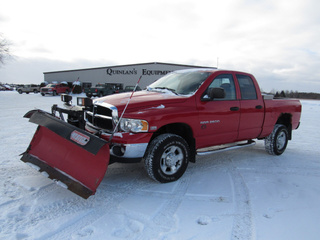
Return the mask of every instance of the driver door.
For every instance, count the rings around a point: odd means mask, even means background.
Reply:
[[[222,74],[214,78],[212,82],[202,96],[201,100],[197,107],[198,109],[198,121],[197,142],[197,148],[200,148],[228,143],[236,141],[238,133],[240,114],[240,103],[237,99],[235,82],[232,74]],[[223,88],[225,92],[225,97],[223,98],[208,100],[208,96],[206,94],[209,88]]]

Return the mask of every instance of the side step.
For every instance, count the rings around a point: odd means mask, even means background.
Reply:
[[[208,155],[210,154],[222,152],[236,149],[248,147],[253,146],[257,143],[256,142],[252,140],[248,140],[247,142],[241,142],[237,144],[228,144],[211,147],[199,149],[197,152],[197,155],[202,156]]]

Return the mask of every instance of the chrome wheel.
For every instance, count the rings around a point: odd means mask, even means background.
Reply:
[[[173,145],[173,146],[168,147],[163,153],[160,160],[160,165],[161,169],[165,174],[170,175],[175,174],[180,168],[182,164],[184,157],[184,155],[182,150],[180,147],[176,146]]]
[[[153,179],[159,182],[164,183],[175,181],[179,179],[184,173],[188,165],[189,160],[190,156],[190,149],[188,144],[181,136],[169,133],[165,133],[158,136],[152,140],[147,149],[146,153],[144,157],[145,168],[149,176]]]
[[[286,136],[285,132],[281,131],[277,137],[276,142],[276,146],[278,150],[281,150],[285,147],[287,143],[287,134]]]
[[[287,127],[281,124],[276,124],[273,131],[270,135],[265,138],[265,148],[268,153],[272,155],[281,155],[285,150],[287,146],[289,137],[288,138],[289,135]]]

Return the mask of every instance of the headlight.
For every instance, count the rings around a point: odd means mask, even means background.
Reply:
[[[144,120],[135,119],[131,119],[123,118],[120,123],[120,128],[122,131],[129,132],[136,132],[134,133],[141,132],[147,132],[148,130],[148,122]]]

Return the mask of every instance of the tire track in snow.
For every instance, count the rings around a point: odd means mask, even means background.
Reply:
[[[75,235],[80,238],[81,235],[92,234],[90,232],[83,234],[83,229],[97,222],[104,217],[109,214],[118,211],[120,203],[124,201],[130,195],[135,192],[135,189],[139,188],[145,184],[145,180],[146,176],[138,173],[126,184],[121,184],[121,186],[115,186],[103,184],[99,187],[100,192],[93,196],[88,200],[84,200],[84,208],[82,208],[82,211],[88,211],[83,213],[81,217],[77,217],[70,223],[62,226],[54,232],[49,234],[46,234],[38,239],[70,239],[70,235]],[[74,209],[74,205],[70,208]]]
[[[132,235],[130,239],[144,240],[155,239],[168,239],[166,236],[176,229],[179,222],[175,215],[181,203],[184,199],[190,183],[193,170],[188,170],[188,173],[178,180],[177,183],[178,183],[174,189],[174,193],[163,193],[162,196],[165,201],[164,203],[151,218],[147,216],[128,211],[120,213],[124,215],[129,218],[129,224],[134,224],[137,226],[141,226],[138,233]],[[151,194],[138,190],[139,194],[146,194],[150,195]],[[130,225],[125,228],[132,228]],[[143,186],[146,186],[144,182]]]
[[[108,212],[115,207],[127,196],[134,185],[138,185],[139,177],[120,188],[114,187],[107,187],[107,191],[108,197],[103,196],[106,191],[101,192],[89,200],[85,200],[75,195],[68,193],[64,193],[65,189],[63,189],[52,182],[36,190],[32,188],[26,189],[22,186],[17,185],[12,177],[3,184],[6,187],[1,190],[5,191],[12,189],[12,187],[21,188],[21,191],[14,190],[13,193],[22,193],[17,196],[8,195],[8,200],[0,204],[0,209],[6,207],[7,216],[2,216],[5,218],[0,218],[1,225],[1,232],[10,237],[15,238],[9,234],[18,230],[26,237],[29,235],[23,232],[29,232],[31,229],[42,228],[43,224],[59,218],[72,218],[66,223],[61,225],[55,230],[39,234],[36,239],[67,239],[75,231],[83,227],[88,225],[95,220],[97,215],[101,215],[101,212]],[[34,171],[27,168],[26,173],[24,177],[32,176]],[[46,198],[52,198],[55,191],[60,197],[51,200],[46,202]],[[72,231],[67,230],[72,227]],[[42,202],[45,204],[37,204]],[[81,219],[88,219],[84,221]],[[30,172],[32,174],[26,174]]]
[[[269,174],[286,175],[305,176],[307,176],[320,177],[320,169],[318,168],[307,168],[301,167],[301,168],[286,166],[284,169],[284,166],[281,166],[277,167],[268,167],[268,169],[266,169],[264,168],[263,170],[255,168],[239,167],[238,170],[240,170],[244,172],[248,172],[253,173],[258,175],[263,174]]]
[[[18,167],[10,167],[9,169],[1,168],[0,173],[1,175],[6,176],[6,180],[2,182],[2,185],[0,193],[2,196],[2,201],[0,205],[0,209],[3,214],[1,215],[0,220],[0,228],[1,232],[8,239],[15,239],[15,236],[12,235],[12,232],[24,232],[30,225],[31,228],[34,224],[34,213],[32,212],[33,206],[34,201],[44,192],[48,193],[53,190],[54,184],[45,185],[37,189],[31,186],[24,185],[23,179],[27,179],[34,176],[38,174],[35,171],[28,167],[24,168]],[[29,235],[21,233],[22,235],[26,237]],[[21,235],[18,233],[17,238]],[[17,179],[22,178],[19,180]]]
[[[164,230],[168,232],[177,224],[173,217],[181,203],[188,189],[190,183],[192,172],[188,171],[185,177],[183,177],[177,181],[179,181],[179,182],[175,189],[175,194],[171,196],[158,212],[155,215],[152,220],[155,225],[157,226],[161,226],[162,230]]]
[[[179,220],[174,216],[184,198],[186,192],[189,186],[190,178],[184,178],[179,180],[175,190],[175,194],[169,193],[170,194],[162,193],[166,196],[162,196],[164,202],[158,210],[151,216],[140,213],[133,210],[119,208],[112,212],[124,217],[122,224],[112,232],[112,236],[121,239],[150,240],[148,239],[168,239],[168,235],[177,229],[177,225],[179,224]],[[149,194],[140,190],[129,193],[136,195],[138,191],[138,196],[142,195]],[[142,186],[145,187],[145,179]]]
[[[254,229],[252,217],[252,212],[250,198],[249,191],[245,182],[241,174],[236,167],[234,167],[231,159],[229,159],[230,163],[230,170],[231,176],[233,183],[233,190],[235,206],[235,213],[233,225],[231,235],[231,240],[247,240],[254,239]]]
[[[215,154],[215,158],[213,160],[212,157],[208,158],[202,158],[200,169],[217,169],[220,171],[224,171],[228,172],[231,179],[231,183],[233,198],[231,201],[234,202],[234,214],[220,215],[220,217],[233,217],[233,224],[231,232],[231,240],[247,240],[254,239],[254,228],[251,205],[250,201],[250,197],[248,188],[237,166],[238,163],[233,162],[233,159],[238,159],[238,151],[229,151],[231,152],[219,153]],[[199,171],[199,168],[196,170]]]

